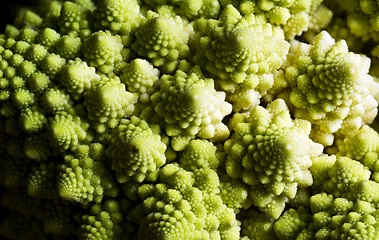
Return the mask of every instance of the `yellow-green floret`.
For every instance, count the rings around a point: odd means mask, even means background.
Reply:
[[[259,98],[254,102],[248,98],[257,94],[264,95],[272,86],[274,81],[272,75],[276,70],[280,68],[287,53],[289,48],[289,43],[285,41],[282,29],[275,27],[268,23],[264,18],[252,14],[248,15],[242,15],[233,6],[228,5],[221,14],[218,20],[210,19],[208,20],[200,19],[195,22],[194,28],[198,36],[196,37],[197,43],[196,47],[197,51],[194,61],[215,78],[215,85],[228,92],[232,93],[231,99],[237,111],[241,109],[247,109],[259,103]],[[241,102],[241,95],[246,96]]]
[[[116,172],[116,176],[119,183],[123,183],[132,181],[141,182],[150,175],[152,175],[162,166],[166,163],[166,155],[165,157],[166,145],[161,140],[159,133],[152,129],[147,122],[134,116],[129,119],[123,119],[120,124],[109,136],[110,145],[106,151],[107,155],[112,161],[112,169]]]
[[[379,200],[379,183],[369,180],[370,172],[359,162],[346,157],[333,157],[324,155],[314,158],[314,165],[310,168],[315,177],[315,185],[314,192],[310,199],[310,206],[305,210],[301,207],[297,209],[290,209],[282,215],[275,224],[275,231],[279,239],[309,239],[313,238],[322,240],[327,239],[375,239],[379,237],[379,219],[377,207]]]
[[[223,118],[231,112],[231,104],[225,101],[225,93],[220,91],[215,91],[213,79],[200,77],[195,73],[186,74],[185,72],[178,70],[173,76],[164,74],[161,78],[160,90],[152,95],[151,99],[156,113],[163,118],[163,125],[168,136],[172,137],[172,147],[176,150],[182,150],[192,138],[198,137],[217,141],[224,140],[228,137],[229,131],[225,124],[222,122]]]
[[[88,112],[88,118],[92,121],[93,125],[97,132],[102,133],[108,128],[113,128],[117,126],[121,118],[126,117],[131,115],[134,109],[134,105],[137,100],[137,97],[131,93],[125,90],[125,85],[121,83],[119,77],[109,78],[103,76],[100,80],[84,93],[84,104]]]
[[[244,0],[240,1],[234,0],[220,0],[221,5],[225,6],[228,4],[232,4],[240,10],[244,14],[264,15],[271,24],[279,26],[284,30],[287,39],[292,39],[310,29],[314,20],[314,13],[320,10],[319,9],[324,7],[322,3],[324,1],[316,0]],[[322,27],[325,27],[324,21],[330,21],[330,9],[329,11],[323,13],[324,20],[318,24]]]
[[[378,87],[378,85],[368,73],[370,65],[370,59],[363,55],[353,53],[349,51],[345,41],[341,40],[336,42],[325,30],[315,37],[310,45],[308,44],[293,42],[288,59],[290,65],[285,71],[286,77],[290,87],[289,94],[289,102],[293,105],[294,117],[305,119],[312,123],[312,139],[327,146],[333,144],[333,133],[340,132],[343,134],[358,130],[363,124],[372,122],[377,113],[377,102],[371,92],[375,92]]]
[[[99,203],[102,201],[103,197],[117,197],[119,189],[114,176],[107,167],[107,160],[105,157],[105,149],[100,143],[94,143],[90,145],[81,145],[71,154],[67,154],[64,159],[64,161],[59,167],[57,177],[57,187],[59,195],[61,198],[77,202],[83,205],[87,205],[92,202]]]
[[[219,180],[214,170],[202,168],[197,171],[188,171],[174,164],[168,164],[160,171],[158,183],[142,185],[138,190],[140,196],[143,201],[142,207],[144,212],[142,217],[139,221],[141,226],[137,235],[142,239],[150,238],[155,239],[227,239],[239,239],[240,226],[235,214],[232,209],[227,207],[216,193],[219,187]]]
[[[148,20],[138,29],[135,35],[137,41],[135,41],[131,47],[136,52],[140,55],[150,60],[154,66],[161,67],[163,72],[168,73],[172,73],[176,68],[180,60],[189,57],[190,51],[188,44],[189,38],[191,31],[191,25],[186,25],[180,17],[161,16],[152,14]]]
[[[249,196],[253,199],[253,204],[273,218],[277,219],[281,214],[284,209],[287,202],[295,197],[298,187],[303,187],[312,186],[313,180],[309,168],[312,164],[311,158],[322,153],[323,149],[322,145],[316,143],[309,139],[310,127],[310,123],[302,120],[292,120],[288,109],[283,100],[277,99],[269,104],[266,109],[260,106],[254,107],[245,120],[237,113],[233,118],[242,118],[231,127],[234,132],[233,137],[225,142],[225,150],[227,154],[226,161],[226,171],[232,178],[239,179],[251,186]]]

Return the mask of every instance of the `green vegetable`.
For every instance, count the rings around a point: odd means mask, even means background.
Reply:
[[[377,117],[379,94],[379,47],[378,2],[369,0],[143,0],[40,0],[36,6],[20,8],[12,23],[7,24],[0,38],[0,205],[6,212],[0,220],[0,237],[7,239],[83,239],[126,240],[131,239],[180,240],[191,239],[230,240],[379,239],[379,130]]]

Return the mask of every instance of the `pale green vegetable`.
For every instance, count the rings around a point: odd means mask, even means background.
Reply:
[[[376,119],[379,95],[377,14],[379,6],[374,0],[241,0],[41,0],[33,7],[22,7],[0,35],[0,205],[7,212],[0,219],[0,237],[7,239],[154,240],[207,240],[344,239],[355,240],[379,238],[379,136]]]

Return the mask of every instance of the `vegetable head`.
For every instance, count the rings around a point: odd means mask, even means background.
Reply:
[[[14,21],[6,26],[0,37],[0,204],[7,212],[0,221],[0,236],[7,239],[102,239],[106,240],[137,239],[171,240],[212,239],[218,240],[317,239],[379,239],[379,138],[376,116],[379,97],[378,70],[377,2],[369,0],[345,1],[297,0],[40,0],[36,6],[21,8]]]

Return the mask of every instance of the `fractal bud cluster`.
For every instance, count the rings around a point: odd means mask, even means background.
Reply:
[[[379,2],[372,0],[76,0],[39,0],[35,6],[20,7],[13,21],[6,24],[0,36],[0,204],[6,211],[0,222],[0,236],[5,239],[32,240],[54,239],[109,240],[322,240],[330,239],[369,240],[379,239],[379,122],[377,118],[379,94]]]

